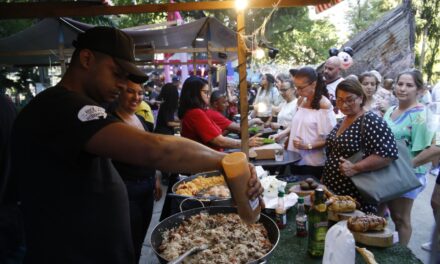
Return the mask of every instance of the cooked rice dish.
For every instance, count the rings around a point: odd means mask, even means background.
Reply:
[[[159,250],[162,257],[169,261],[174,259],[188,250],[195,246],[208,245],[208,249],[204,250],[186,258],[183,263],[205,264],[230,263],[247,263],[261,258],[271,250],[272,245],[268,238],[267,229],[260,223],[248,225],[241,221],[238,215],[234,213],[210,215],[206,213],[200,213],[189,218],[182,222],[180,226],[167,230],[163,234],[163,240]]]
[[[200,176],[190,181],[179,184],[176,190],[176,194],[184,195],[189,196],[195,196],[201,191],[217,185],[226,185],[225,179],[221,174],[220,176],[206,177]],[[230,193],[228,196],[223,196],[226,197],[230,197]]]

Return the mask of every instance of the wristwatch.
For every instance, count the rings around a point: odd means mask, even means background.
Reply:
[[[312,149],[312,145],[313,144],[309,143],[307,145],[308,150],[311,150]]]
[[[279,128],[280,130],[284,130],[284,126],[281,125]]]

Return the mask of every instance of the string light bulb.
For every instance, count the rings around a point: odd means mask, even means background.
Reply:
[[[262,59],[265,55],[265,51],[263,49],[259,48],[258,47],[255,51],[255,58],[258,59]]]
[[[248,4],[248,0],[235,0],[235,6],[236,10],[241,11],[242,11],[247,8]]]

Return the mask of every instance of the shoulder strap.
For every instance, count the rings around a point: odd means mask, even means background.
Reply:
[[[360,143],[361,150],[364,152],[365,151],[364,142],[365,129],[364,125],[364,121],[365,115],[368,113],[366,112],[362,115],[361,122],[361,135],[360,142],[361,144]]]

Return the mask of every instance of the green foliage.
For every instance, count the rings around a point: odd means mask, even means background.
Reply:
[[[304,64],[318,64],[325,60],[327,56],[327,50],[331,47],[339,45],[338,39],[335,33],[335,27],[327,21],[321,20],[313,21],[309,19],[307,8],[304,7],[300,8],[281,8],[272,16],[266,27],[265,33],[264,37],[272,43],[270,45],[279,49],[279,54],[273,62],[281,64],[297,65]],[[268,15],[269,9],[260,13],[256,12],[253,16],[255,24],[260,25],[264,17]],[[265,58],[261,61],[266,63],[269,58]],[[267,14],[261,13],[267,11]]]
[[[423,42],[425,37],[427,42],[425,47],[427,52],[424,54],[423,72],[426,76],[427,82],[434,82],[440,80],[440,0],[419,0],[414,3],[418,15],[417,24],[418,41]]]
[[[7,89],[8,90],[12,90],[14,87],[14,81],[8,78],[7,76],[10,71],[11,70],[6,67],[0,67],[0,95],[4,95]]]
[[[32,25],[33,20],[25,19],[21,19],[17,20],[0,20],[0,38],[6,37],[16,33]]]
[[[38,81],[38,76],[36,72],[35,68],[20,68],[18,69],[14,68],[1,66],[0,69],[0,94],[4,94],[6,90],[10,90],[14,93],[22,93],[28,96],[32,96],[29,89],[29,84]],[[21,20],[0,20],[0,38],[7,37],[25,29],[30,26],[31,26],[34,21],[32,20],[19,19]],[[9,78],[8,75],[18,77],[18,79],[14,78]]]
[[[103,26],[107,26],[116,27],[117,25],[114,20],[113,17],[114,16],[99,16],[95,17],[73,17],[72,19],[85,23],[95,25]]]
[[[349,29],[351,32],[351,37],[362,31],[366,29],[373,23],[379,19],[383,14],[395,7],[400,3],[400,1],[392,0],[373,0],[365,1],[357,0],[354,2],[349,2],[349,10],[347,17],[347,21],[349,25]]]

